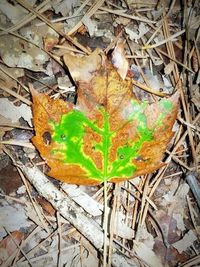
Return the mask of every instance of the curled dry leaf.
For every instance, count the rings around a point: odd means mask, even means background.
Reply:
[[[50,168],[49,175],[64,182],[90,185],[95,184],[99,184],[105,181],[117,182],[152,172],[163,166],[162,157],[167,145],[173,134],[172,127],[176,118],[179,97],[177,93],[168,99],[163,99],[156,103],[150,105],[146,102],[139,102],[132,93],[132,84],[130,79],[122,79],[115,68],[102,52],[95,51],[90,55],[80,59],[80,57],[69,55],[65,55],[64,60],[71,74],[72,78],[76,81],[78,88],[78,99],[76,105],[64,101],[59,99],[54,100],[45,94],[41,94],[32,89],[33,105],[33,118],[36,134],[33,139],[33,142]],[[99,61],[92,61],[95,57]]]
[[[124,43],[119,41],[115,48],[112,54],[112,61],[113,65],[117,68],[119,74],[123,80],[124,80],[127,74],[129,68],[129,64],[128,61],[125,56],[124,47]]]

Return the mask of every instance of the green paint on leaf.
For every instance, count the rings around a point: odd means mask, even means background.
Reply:
[[[133,164],[133,159],[140,159],[140,150],[145,142],[151,142],[154,138],[153,136],[155,128],[150,130],[147,126],[147,118],[144,111],[147,106],[147,102],[140,103],[134,100],[133,99],[132,104],[133,111],[129,117],[127,123],[134,121],[137,126],[137,135],[134,140],[127,140],[127,143],[123,146],[118,146],[115,160],[111,161],[110,156],[112,145],[112,139],[119,133],[110,131],[110,116],[106,110],[102,108],[97,111],[101,113],[103,117],[103,125],[100,129],[95,121],[89,120],[81,111],[73,110],[62,116],[60,122],[56,123],[51,121],[50,124],[53,129],[53,133],[52,138],[54,142],[58,144],[57,149],[53,149],[52,154],[58,154],[64,164],[68,164],[78,166],[85,172],[87,177],[98,180],[98,181],[102,182],[106,180],[108,181],[114,178],[124,178],[132,177],[137,170],[137,166]],[[102,163],[102,168],[98,168],[90,155],[85,153],[84,148],[84,137],[87,133],[88,129],[101,137],[99,142],[92,140],[95,152],[101,153]],[[172,103],[167,100],[159,102],[164,112],[158,118],[155,125],[161,125],[164,117],[172,108]]]
[[[161,106],[165,112],[169,112],[173,109],[173,105],[171,101],[167,99],[163,99],[159,102]]]
[[[159,104],[162,110],[162,113],[160,113],[156,123],[157,128],[158,127],[162,125],[162,122],[167,113],[170,113],[172,111],[173,107],[173,105],[171,101],[167,99],[161,99],[161,102],[160,100]]]

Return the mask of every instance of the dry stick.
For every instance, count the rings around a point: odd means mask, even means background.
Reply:
[[[4,127],[15,128],[23,129],[31,131],[33,131],[33,128],[25,126],[17,125],[18,124],[6,123],[0,123],[0,127]]]
[[[127,207],[125,206],[126,213],[124,222],[126,225],[127,221],[127,217],[128,215]],[[129,198],[128,197],[130,197],[130,193],[129,195],[127,190],[126,194],[126,198],[128,198],[127,201],[128,199],[128,206],[129,204]],[[126,239],[124,237],[122,240],[122,244],[125,246]],[[129,183],[127,182],[129,181],[126,181],[124,182],[125,186],[126,188]]]
[[[149,93],[151,93],[158,96],[163,97],[165,97],[169,95],[167,94],[156,91],[153,89],[147,86],[146,85],[134,80],[133,78],[132,81],[133,85],[134,85],[140,88]]]
[[[12,266],[16,266],[16,263],[20,254],[20,249],[18,249],[14,260],[12,264],[14,265]],[[21,249],[24,245],[23,239],[20,245],[20,247]]]
[[[139,215],[139,206],[140,202],[139,202],[138,198],[140,198],[141,193],[139,192],[142,192],[142,188],[144,184],[144,180],[143,177],[141,177],[140,182],[138,187],[140,190],[140,191],[138,190],[135,195],[136,199],[135,201],[134,210],[132,223],[132,227],[135,231],[136,229],[136,222],[138,218],[136,217],[141,215]]]
[[[18,94],[12,90],[8,88],[1,85],[0,84],[0,88],[9,94],[17,98],[23,102],[24,103],[28,105],[30,105],[33,103],[31,101]]]
[[[109,214],[108,203],[107,186],[107,181],[105,180],[103,185],[104,189],[104,218],[103,223],[104,237],[103,254],[103,267],[106,267],[107,265],[107,260],[108,244],[108,218]]]
[[[114,229],[116,227],[115,222],[116,224],[116,218],[117,202],[119,196],[120,184],[121,183],[113,185],[115,186],[115,187],[113,191],[114,197],[112,208],[111,215],[110,223],[109,228],[109,240],[108,257],[108,266],[106,267],[111,267],[112,258],[113,248]]]
[[[59,237],[58,246],[58,258],[57,262],[58,262],[57,266],[60,267],[62,266],[62,250],[61,252],[62,244],[62,231],[60,219],[60,215],[58,211],[56,214],[58,229],[58,239]]]
[[[127,213],[130,211],[131,197],[131,196],[128,192],[127,195],[127,210],[128,212],[126,213],[125,222],[130,228],[129,217],[129,213]],[[125,187],[129,189],[131,188],[131,185],[128,180],[126,181],[125,182]]]
[[[144,211],[145,206],[147,202],[146,198],[147,198],[149,183],[150,179],[150,175],[147,175],[146,179],[145,177],[145,182],[143,191],[142,198],[140,213],[140,217],[139,220],[138,225],[143,226],[146,218]]]
[[[73,47],[64,45],[55,45],[54,48],[57,48],[61,50],[66,50],[67,53],[68,51],[78,53],[82,55],[85,55],[85,53]]]
[[[34,151],[35,149],[35,148],[32,144],[32,143],[25,141],[18,140],[13,139],[2,141],[0,139],[0,144],[12,145],[24,147],[33,149]]]
[[[149,44],[154,38],[157,34],[157,33],[161,31],[162,25],[162,24],[156,28],[154,32],[145,44],[145,47],[149,45]]]
[[[198,255],[194,257],[193,258],[186,261],[186,262],[177,266],[181,267],[185,267],[200,266],[197,264],[200,264],[200,255]]]
[[[78,9],[74,12],[72,16],[76,16],[80,14],[80,13],[83,9],[90,1],[91,0],[87,0],[85,1],[84,1]]]
[[[27,87],[16,78],[10,73],[8,73],[10,72],[1,67],[1,64],[0,66],[0,70],[4,73],[9,77],[14,80],[19,84],[20,84],[22,88],[24,88],[28,93],[29,91],[28,87]]]
[[[157,23],[156,21],[152,21],[145,18],[140,17],[123,13],[123,10],[113,10],[106,8],[102,7],[98,9],[101,9],[99,10],[105,11],[109,13],[113,14],[127,18],[138,21],[149,23],[153,24]]]
[[[158,210],[158,209],[154,202],[147,196],[146,197],[146,201],[148,201],[150,205],[151,205],[154,210]],[[136,185],[130,180],[128,181],[142,196],[143,192],[137,185]],[[133,193],[134,192],[128,191],[132,193],[130,194],[132,194],[136,197],[139,197],[134,195],[136,194]],[[124,190],[128,190],[127,189],[123,187]]]
[[[22,0],[16,0],[18,3],[36,16],[41,20],[44,22],[56,32],[61,36],[63,37],[77,47],[81,50],[85,52],[87,54],[91,53],[90,52],[88,49],[83,46],[78,42],[63,32],[56,29],[56,27],[44,16],[38,12],[28,3]]]
[[[87,217],[81,213],[77,205],[69,198],[63,193],[58,190],[46,177],[35,165],[31,168],[23,165],[20,162],[19,167],[23,172],[36,189],[40,195],[41,195],[50,202],[55,209],[65,218],[78,230],[89,240],[90,240],[97,249],[101,249],[103,245],[103,236],[102,229],[97,227],[97,226],[93,220]]]
[[[154,48],[157,53],[159,54],[159,53],[163,55],[171,60],[181,66],[185,69],[189,71],[194,74],[194,71],[190,68],[176,59],[172,57],[160,49],[158,48]]]
[[[184,32],[185,34],[185,30],[183,30],[179,32],[174,34],[169,37],[164,39],[164,40],[152,45],[146,45],[141,48],[143,49],[155,48],[157,47],[167,43],[171,41],[175,38],[183,34]]]

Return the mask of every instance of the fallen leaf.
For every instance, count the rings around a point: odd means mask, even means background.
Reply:
[[[141,242],[134,241],[134,250],[137,254],[144,262],[148,264],[149,267],[163,267],[161,260],[155,253],[154,251],[145,244]]]
[[[8,73],[13,76],[13,77],[17,79],[17,78],[25,76],[24,75],[24,71],[23,69],[15,68],[9,68],[2,64],[0,64],[0,69],[1,67],[0,74],[0,78],[1,76],[0,83],[0,87],[5,87],[9,89],[12,89],[17,87],[17,83],[13,78],[9,77],[6,73]]]
[[[2,200],[1,199],[0,216],[0,238],[1,238],[7,235],[6,230],[11,232],[16,230],[20,230],[21,227],[26,228],[31,226],[32,224],[33,223],[29,220],[28,219],[25,213],[24,206],[14,203],[8,203],[8,201]],[[13,215],[14,213],[14,217]]]
[[[6,98],[1,98],[0,101],[0,115],[12,121],[12,123],[17,123],[21,117],[22,117],[28,122],[31,127],[32,125],[32,121],[31,123],[32,116],[31,109],[28,105],[24,104],[19,105],[21,106],[16,106],[10,101]]]
[[[127,74],[129,68],[129,64],[128,61],[125,56],[124,47],[124,43],[120,42],[116,45],[116,46],[112,54],[112,61],[113,65],[117,68],[119,74],[123,80],[124,80]]]
[[[130,39],[130,40],[134,41],[133,40],[136,42],[138,42],[138,40],[146,34],[149,30],[149,29],[142,21],[139,25],[139,28],[138,26],[137,30],[134,31],[127,26],[126,28],[125,26],[125,31],[129,37]]]
[[[95,34],[96,29],[97,31],[97,26],[94,20],[93,20],[89,17],[85,15],[82,20],[82,22],[85,26],[87,29],[90,36],[91,37],[93,37]]]
[[[0,262],[1,264],[7,260],[9,256],[10,256],[16,251],[17,247],[17,245],[19,246],[21,242],[24,238],[24,234],[22,232],[18,231],[15,231],[11,233],[11,236],[9,235],[4,238],[0,243]]]
[[[140,102],[135,98],[132,92],[132,84],[130,79],[123,80],[110,62],[105,57],[100,51],[101,57],[96,51],[90,55],[80,59],[80,57],[70,55],[66,55],[64,58],[73,79],[77,82],[78,88],[78,99],[76,105],[64,101],[60,99],[53,99],[32,89],[33,105],[33,119],[36,135],[31,139],[50,168],[49,175],[64,182],[89,185],[94,184],[99,184],[105,181],[117,182],[155,171],[165,164],[161,161],[167,145],[173,135],[172,128],[176,118],[179,94],[176,94],[167,99],[163,99],[150,105],[146,101]],[[101,60],[101,65],[99,61],[94,63],[91,61],[94,57]]]
[[[173,247],[177,249],[179,253],[181,253],[185,251],[191,246],[193,246],[194,241],[198,240],[197,239],[197,237],[192,230],[189,230],[184,236],[181,240],[178,241],[171,245],[173,246]]]
[[[55,12],[57,14],[61,13],[63,15],[61,16],[66,16],[71,12],[72,12],[75,7],[79,6],[79,0],[68,1],[64,0],[55,0],[57,1],[53,1],[52,0],[51,5]]]
[[[1,0],[0,3],[0,9],[1,13],[5,14],[10,21],[14,24],[17,24],[21,19],[27,15],[27,10],[20,5],[16,3],[14,5],[8,1],[6,0]],[[32,5],[34,5],[36,1],[33,1]]]
[[[67,66],[69,70],[72,77],[73,77],[74,81],[78,81],[80,80],[84,81],[88,81],[93,77],[93,73],[99,68],[100,68],[101,62],[102,60],[100,54],[101,49],[96,49],[88,58],[84,56],[75,56],[71,54],[65,54],[63,57],[65,65]]]

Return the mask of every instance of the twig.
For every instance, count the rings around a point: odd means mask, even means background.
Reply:
[[[33,103],[31,101],[18,94],[12,90],[8,88],[1,85],[0,88],[9,94],[15,97],[23,102],[28,105],[30,105]]]
[[[186,31],[184,30],[183,30],[179,32],[174,34],[175,35],[172,35],[169,37],[165,39],[164,40],[152,45],[146,45],[141,48],[143,49],[150,49],[155,48],[164,44],[170,41],[172,41],[177,37],[181,35]]]

